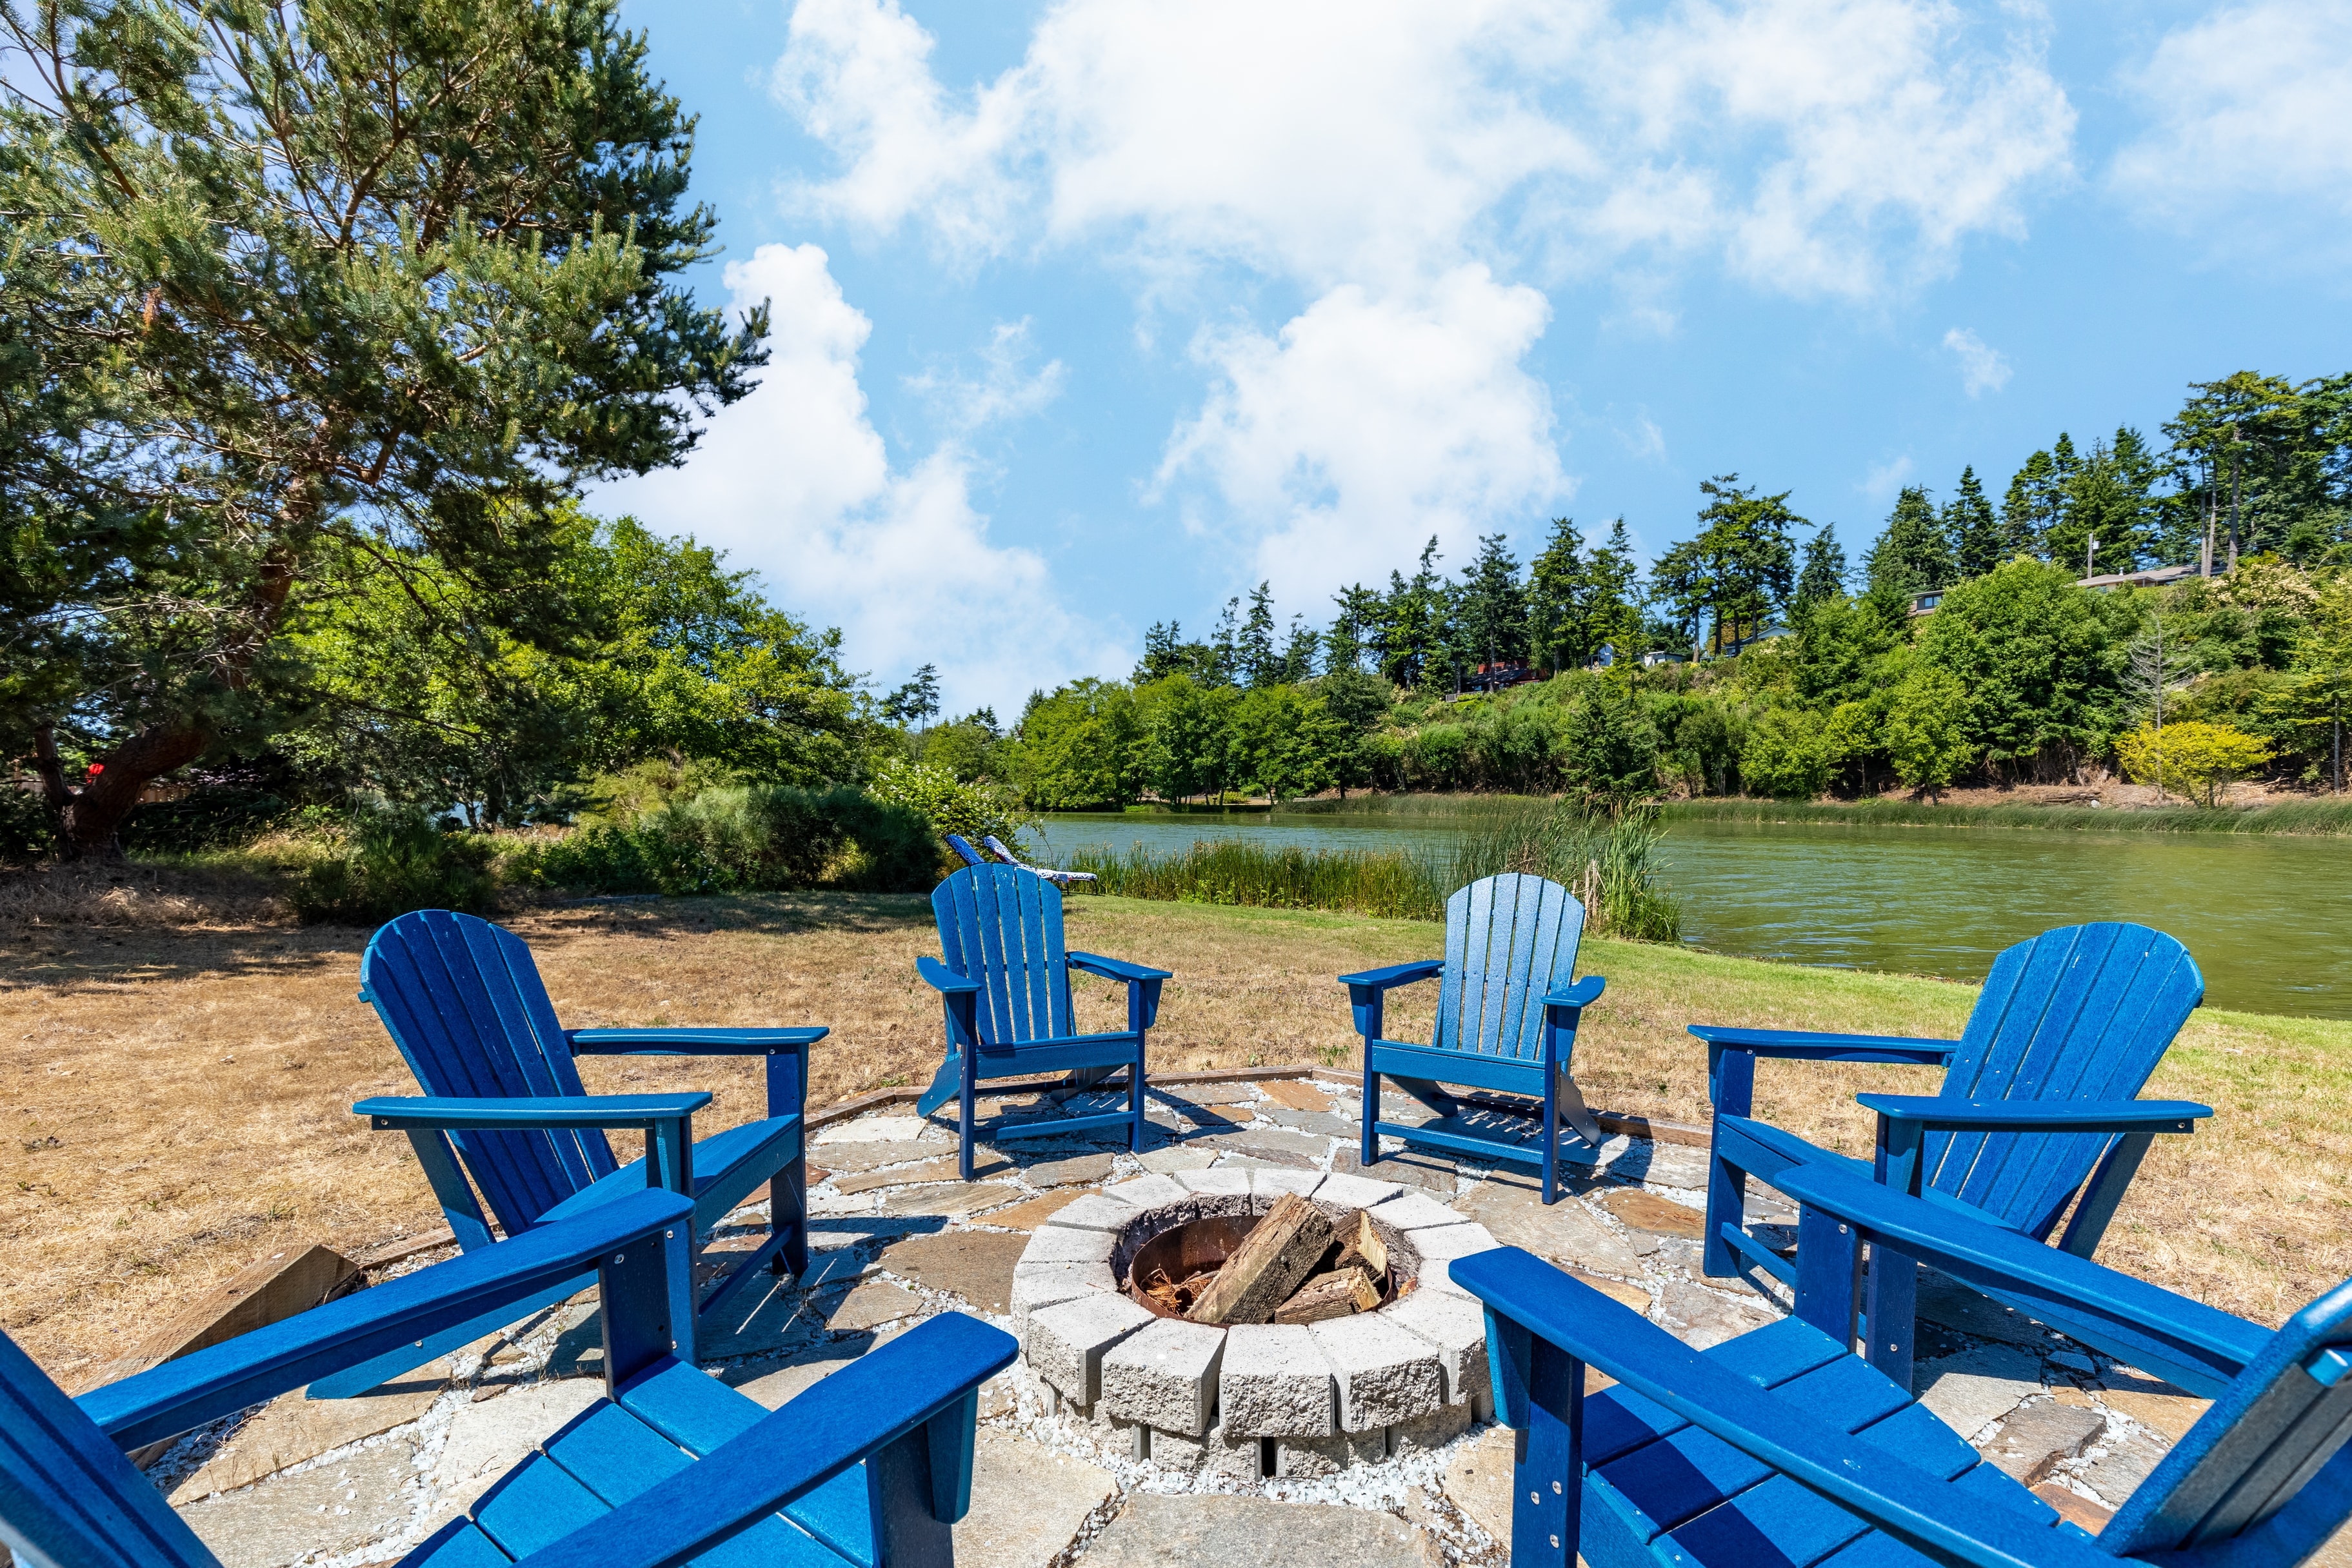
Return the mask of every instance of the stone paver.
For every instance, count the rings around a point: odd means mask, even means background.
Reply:
[[[894,1188],[884,1193],[874,1212],[887,1217],[932,1217],[955,1218],[975,1214],[1023,1197],[1019,1188],[1000,1183],[976,1182],[966,1185]]]
[[[1454,1207],[1462,1217],[1483,1223],[1502,1245],[1520,1247],[1551,1261],[1601,1274],[1636,1276],[1644,1272],[1641,1259],[1626,1243],[1570,1195],[1546,1207],[1536,1193],[1488,1182],[1463,1196]]]
[[[2008,1344],[1993,1344],[1921,1363],[1915,1368],[1914,1389],[1920,1402],[1964,1438],[1971,1438],[1988,1424],[2005,1417],[2028,1397],[2042,1393],[2041,1360]]]
[[[815,1169],[834,1173],[867,1171],[875,1167],[926,1158],[939,1152],[936,1146],[903,1141],[846,1141],[826,1145],[812,1143],[807,1154],[814,1181]],[[843,1125],[855,1128],[860,1124],[854,1122]]]
[[[1394,1425],[1388,1428],[1388,1446],[1390,1457],[1434,1452],[1465,1431],[1475,1418],[1472,1406],[1465,1404],[1442,1406],[1437,1411],[1416,1421]]]
[[[1278,1129],[1255,1128],[1240,1132],[1211,1134],[1187,1140],[1192,1146],[1213,1148],[1224,1153],[1248,1156],[1273,1165],[1303,1169],[1318,1168],[1328,1148],[1328,1139],[1307,1137]]]
[[[2078,1457],[2106,1431],[2106,1422],[2095,1412],[2049,1400],[2039,1400],[2020,1406],[2003,1421],[1998,1433],[1982,1448],[1985,1458],[2023,1484],[2031,1485],[2047,1477],[2061,1460]]]
[[[1451,1260],[1494,1249],[1499,1244],[1482,1224],[1465,1223],[1429,1227],[1410,1231],[1409,1239],[1425,1263]]]
[[[2049,1343],[2048,1332],[2039,1323],[2012,1308],[1998,1302],[1934,1270],[1918,1269],[1916,1286],[1916,1309],[1918,1317],[1979,1337],[2000,1340],[2039,1350]]]
[[[923,1287],[958,1296],[981,1312],[1002,1314],[1009,1312],[1014,1271],[1028,1239],[1024,1235],[973,1231],[952,1231],[933,1235],[911,1237],[893,1244],[882,1252],[878,1266]]]
[[[1199,1437],[1206,1433],[1218,1396],[1220,1365],[1228,1337],[1223,1329],[1171,1319],[1157,1319],[1121,1342],[1102,1355],[1100,1399],[1112,1416],[1150,1425],[1156,1430]]]
[[[1213,1164],[1217,1157],[1217,1151],[1177,1145],[1150,1150],[1138,1157],[1144,1169],[1157,1174],[1172,1175],[1202,1169]]]
[[[299,1391],[278,1398],[239,1427],[203,1466],[173,1490],[168,1499],[175,1507],[216,1492],[233,1491],[300,1462],[419,1419],[437,1400],[443,1388],[438,1385],[343,1400],[310,1400]]]
[[[1334,1375],[1339,1427],[1346,1431],[1363,1432],[1430,1415],[1444,1402],[1444,1375],[1437,1347],[1379,1315],[1366,1314],[1326,1321],[1308,1326]]]
[[[1498,1426],[1490,1427],[1475,1444],[1466,1445],[1449,1460],[1441,1485],[1448,1500],[1494,1541],[1507,1543],[1510,1534],[1515,1440],[1510,1429]]]
[[[1094,1153],[1043,1161],[1021,1167],[1020,1176],[1026,1184],[1034,1187],[1049,1187],[1101,1181],[1110,1175],[1114,1158],[1110,1154]]]
[[[310,1556],[345,1553],[396,1532],[407,1522],[415,1503],[414,1458],[408,1446],[394,1443],[366,1449],[298,1475],[274,1477],[247,1490],[196,1500],[179,1510],[183,1519],[226,1568],[280,1568]]]
[[[1367,1167],[1362,1165],[1352,1139],[1336,1151],[1329,1168],[1336,1175],[1359,1175],[1376,1180],[1394,1182],[1435,1193],[1446,1199],[1452,1198],[1459,1188],[1459,1178],[1454,1165],[1441,1156],[1414,1153],[1389,1155]]]
[[[1149,1208],[1181,1200],[1187,1194],[1187,1189],[1171,1177],[1155,1174],[1148,1174],[1103,1188],[1105,1196],[1128,1204],[1138,1209]]]
[[[842,1333],[865,1332],[914,1314],[924,1307],[923,1299],[896,1284],[881,1280],[869,1280],[848,1291],[824,1312],[824,1323],[828,1332]]]
[[[1258,1498],[1208,1496],[1165,1497],[1139,1492],[1079,1560],[1087,1568],[1443,1568],[1444,1555],[1428,1532],[1389,1513],[1328,1505],[1279,1503]]]
[[[1218,1168],[1181,1172],[1175,1177],[1188,1192],[1206,1196],[1247,1198],[1251,1192],[1253,1173],[1249,1170],[1222,1165]]]
[[[2111,1508],[2119,1507],[2150,1473],[2168,1450],[2168,1446],[2137,1432],[2119,1432],[2112,1427],[2086,1455],[2087,1462],[2074,1470],[2075,1477],[2088,1486]]]
[[[1696,1240],[1704,1239],[1704,1211],[1635,1187],[1617,1186],[1601,1189],[1596,1195],[1597,1201],[1615,1218],[1631,1228],[1660,1235]]]
[[[1333,1432],[1336,1421],[1333,1380],[1310,1329],[1303,1325],[1239,1325],[1228,1331],[1220,1376],[1220,1399],[1225,1430],[1236,1437],[1322,1437]]]
[[[835,1372],[853,1364],[866,1347],[848,1348],[830,1343],[792,1358],[756,1377],[735,1385],[740,1391],[772,1411]]]
[[[1035,1371],[1067,1399],[1083,1406],[1093,1406],[1100,1396],[1102,1359],[1107,1352],[1146,1326],[1164,1321],[1123,1296],[1096,1291],[1077,1299],[1031,1311],[1026,1316],[1022,1348]]]
[[[1307,1081],[1278,1080],[1268,1082],[1262,1086],[1266,1099],[1291,1111],[1307,1113],[1329,1113],[1335,1104],[1331,1094],[1319,1085]]]
[[[1382,1427],[1360,1433],[1336,1431],[1322,1437],[1284,1437],[1276,1440],[1274,1474],[1282,1478],[1314,1479],[1337,1475],[1351,1466],[1378,1463],[1388,1458],[1388,1428]]]
[[[991,1428],[978,1432],[970,1511],[953,1529],[953,1551],[959,1568],[1039,1568],[1066,1551],[1094,1512],[1118,1491],[1111,1472]]]
[[[572,1379],[524,1386],[494,1400],[459,1406],[432,1473],[441,1506],[450,1513],[459,1511],[553,1432],[603,1397],[602,1383],[589,1379]]]
[[[1307,1197],[1317,1196],[1324,1178],[1320,1172],[1270,1169],[1251,1172],[1250,1195],[1260,1207],[1269,1207],[1276,1198],[1286,1194]]]
[[[2142,1377],[2119,1366],[2104,1376],[2095,1393],[2101,1402],[2177,1443],[2189,1428],[2210,1406],[2210,1403],[2160,1379]]]
[[[772,1279],[749,1284],[730,1300],[719,1315],[704,1315],[697,1324],[697,1353],[704,1362],[772,1353],[793,1347],[822,1332],[822,1318],[812,1297],[791,1281]]]
[[[1703,1350],[1781,1319],[1782,1313],[1752,1295],[1741,1296],[1703,1287],[1685,1280],[1668,1280],[1657,1305],[1658,1321],[1685,1343]],[[1737,1288],[1738,1281],[1724,1282]]]
[[[1118,1241],[1115,1233],[1049,1223],[1034,1232],[1023,1255],[1024,1263],[1108,1263]]]
[[[1467,1217],[1424,1193],[1408,1192],[1374,1207],[1370,1211],[1376,1220],[1396,1230],[1409,1232],[1422,1228],[1463,1224]]]
[[[959,1158],[951,1154],[912,1165],[871,1170],[853,1175],[837,1175],[832,1179],[835,1191],[846,1195],[896,1186],[961,1181]],[[1013,1162],[992,1151],[975,1150],[974,1169],[976,1178],[1008,1176],[1014,1169]]]
[[[909,1115],[893,1116],[886,1115],[856,1118],[826,1127],[815,1133],[810,1141],[813,1150],[850,1143],[877,1143],[913,1144],[931,1134],[934,1141],[947,1134],[922,1117]]]
[[[1353,1137],[1360,1133],[1360,1124],[1339,1116],[1280,1109],[1266,1112],[1268,1118],[1286,1129],[1318,1137]]]

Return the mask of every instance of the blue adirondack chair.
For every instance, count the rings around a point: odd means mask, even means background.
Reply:
[[[2023,1568],[2100,1568],[2120,1560],[2183,1568],[2282,1568],[2310,1557],[2352,1512],[2352,1281],[2320,1296],[2274,1332],[1840,1168],[1812,1165],[1788,1171],[1784,1190],[1801,1203],[1797,1315],[1697,1353],[1619,1303],[1517,1248],[1493,1250],[1450,1264],[1451,1278],[1485,1302],[1496,1413],[1517,1431],[1511,1560],[1517,1568],[1566,1568],[1578,1550],[1594,1567],[1811,1564],[1839,1568],[1934,1563]],[[1852,1353],[1860,1249],[1919,1259],[1991,1293],[2035,1301],[2037,1316],[2215,1401],[2094,1537],[2068,1522],[1912,1399],[1908,1384],[1889,1379]],[[1585,1395],[1585,1363],[1618,1379],[1618,1387]]]
[[[1582,1009],[1599,998],[1606,983],[1600,976],[1571,980],[1585,912],[1563,886],[1532,875],[1508,874],[1483,879],[1456,891],[1447,901],[1445,956],[1338,977],[1349,989],[1355,1026],[1365,1040],[1360,1161],[1368,1168],[1378,1160],[1383,1134],[1414,1145],[1541,1167],[1543,1203],[1557,1202],[1559,1163],[1592,1163],[1604,1136],[1570,1074],[1570,1060]],[[1432,1041],[1424,1047],[1383,1040],[1385,993],[1434,976],[1443,977]],[[1522,1097],[1526,1110],[1539,1116],[1533,1143],[1481,1130],[1462,1121],[1463,1103],[1441,1087],[1448,1083]],[[1438,1120],[1417,1127],[1378,1119],[1382,1078],[1438,1113]]]
[[[515,1561],[543,1568],[724,1561],[876,1568],[952,1563],[951,1526],[969,1504],[978,1385],[1013,1360],[1014,1341],[975,1319],[946,1314],[877,1349],[772,1413],[671,1356],[670,1318],[686,1272],[690,1203],[671,1193],[641,1190],[590,1212],[365,1291],[69,1400],[5,1334],[0,1334],[0,1540],[27,1568],[218,1568],[216,1560],[124,1454],[295,1388],[322,1374],[496,1307],[515,1315],[552,1284],[591,1270],[600,1284],[605,1335],[605,1396],[549,1437],[472,1506],[403,1559],[403,1568],[488,1568]]]
[[[972,1179],[976,1089],[982,1081],[1033,1074],[1069,1072],[1076,1084],[1097,1083],[1122,1066],[1129,1071],[1127,1110],[997,1126],[992,1134],[998,1142],[1125,1124],[1131,1150],[1142,1151],[1145,1122],[1146,1031],[1156,1020],[1161,986],[1171,973],[1065,948],[1062,894],[1050,882],[1030,872],[1005,865],[979,865],[957,871],[931,894],[944,959],[917,958],[919,974],[942,996],[948,1051],[931,1083],[917,1102],[918,1113],[928,1116],[953,1097],[959,1100],[960,1168],[964,1180]],[[1126,985],[1129,1024],[1124,1031],[1076,1034],[1068,977],[1072,968]]]
[[[990,863],[987,859],[966,840],[960,835],[953,833],[947,833],[944,840],[950,847],[967,866],[975,866]]]
[[[1779,1174],[1802,1162],[1827,1162],[1880,1176],[1904,1190],[1957,1206],[2042,1241],[2073,1207],[2061,1248],[2089,1258],[2157,1133],[2188,1133],[2210,1109],[2196,1103],[2134,1099],[2204,991],[2196,964],[2177,939],[2141,925],[2096,924],[2053,929],[1998,955],[1959,1040],[1690,1026],[1708,1048],[1713,1125],[1703,1265],[1709,1276],[1733,1275],[1745,1260],[1789,1282],[1796,1267],[1745,1226],[1745,1181],[1750,1174],[1777,1186]],[[1855,1162],[1749,1116],[1756,1060],[1763,1058],[1945,1065],[1946,1078],[1937,1096],[1862,1095],[1860,1103],[1879,1114],[1875,1161]],[[1899,1381],[1910,1375],[1916,1273],[1892,1260],[1874,1272],[1869,1310],[1871,1361]]]
[[[1060,886],[1097,881],[1096,873],[1049,869],[1031,865],[1022,861],[995,835],[985,835],[982,841],[986,848],[997,857],[1000,862],[1030,871]]]
[[[824,1028],[673,1028],[562,1030],[525,944],[508,931],[470,915],[424,910],[403,915],[376,931],[362,957],[361,998],[371,1002],[426,1095],[370,1099],[352,1106],[378,1129],[406,1132],[459,1246],[469,1250],[493,1242],[475,1186],[509,1239],[650,1184],[692,1198],[698,1238],[765,1182],[771,1203],[770,1234],[700,1306],[707,1316],[762,1271],[800,1274],[807,1266],[803,1129],[807,1049],[828,1032]],[[596,1096],[585,1094],[573,1057],[598,1053],[764,1056],[768,1116],[694,1142],[689,1119],[709,1095]],[[464,1325],[415,1349],[402,1364],[359,1367],[323,1392],[353,1395],[499,1325]],[[651,1164],[617,1165],[604,1133],[609,1128],[645,1129]],[[691,1360],[695,1313],[680,1322],[680,1346]]]

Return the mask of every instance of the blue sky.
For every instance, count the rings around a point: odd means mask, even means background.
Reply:
[[[844,630],[848,662],[884,689],[935,661],[950,712],[990,702],[1009,717],[1031,688],[1129,668],[1154,620],[1205,632],[1224,599],[1270,579],[1281,611],[1323,619],[1335,588],[1406,567],[1433,533],[1458,566],[1482,532],[1507,532],[1521,559],[1562,513],[1596,533],[1622,513],[1646,555],[1688,535],[1700,478],[1730,471],[1778,491],[1860,553],[1906,482],[1945,491],[1970,462],[1992,489],[2063,428],[2083,442],[2129,423],[2154,437],[2189,382],[2247,368],[2299,378],[2352,369],[2352,4],[1962,5],[1919,0],[1708,0],[1641,8],[1592,0],[1448,0],[1424,5],[1064,0],[1050,5],[865,0],[631,2],[656,71],[700,118],[695,187],[719,212],[725,252],[691,278],[708,303],[772,301],[775,360],[754,395],[716,417],[686,466],[602,487],[591,504],[721,546],[797,615]]]

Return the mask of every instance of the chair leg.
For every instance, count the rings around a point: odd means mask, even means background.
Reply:
[[[1558,1202],[1558,1162],[1559,1131],[1557,1092],[1559,1074],[1547,1071],[1544,1083],[1541,1123],[1544,1144],[1543,1151],[1541,1200],[1547,1207]]]
[[[965,1068],[961,1077],[959,1097],[959,1158],[960,1178],[967,1183],[974,1178],[973,1145],[975,1132],[975,1085],[971,1051],[965,1052]]]
[[[1375,1128],[1379,1109],[1381,1075],[1372,1066],[1372,1041],[1368,1036],[1364,1041],[1363,1102],[1360,1156],[1360,1165],[1367,1170],[1379,1160],[1378,1138]]]
[[[1866,1329],[1864,1360],[1903,1387],[1910,1388],[1913,1375],[1917,1265],[1907,1256],[1874,1243],[1871,1247],[1864,1308]]]
[[[1146,1114],[1144,1051],[1139,1040],[1131,1071],[1130,1094],[1131,1126],[1130,1133],[1130,1152],[1139,1156],[1145,1152],[1145,1134]]]
[[[791,1232],[772,1268],[777,1275],[804,1275],[808,1266],[809,1239],[807,1218],[805,1153],[796,1158],[770,1183],[771,1233],[782,1231],[788,1214]]]
[[[1744,1227],[1745,1173],[1716,1153],[1711,1139],[1707,1194],[1704,1222],[1702,1270],[1706,1277],[1731,1277],[1738,1272],[1738,1260],[1731,1245],[1723,1237],[1724,1225]]]

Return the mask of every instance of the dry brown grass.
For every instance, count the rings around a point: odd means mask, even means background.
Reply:
[[[353,1099],[414,1088],[370,1010],[353,998],[362,932],[219,924],[190,929],[6,924],[0,941],[0,1322],[51,1370],[68,1375],[125,1342],[185,1295],[298,1237],[356,1251],[438,1221],[404,1139],[368,1132],[347,1111]],[[813,1103],[927,1079],[940,1049],[939,1011],[911,962],[935,942],[922,899],[816,895],[579,905],[516,915],[568,1024],[825,1022],[835,1032],[816,1051]],[[2249,1315],[2273,1320],[2351,1271],[2343,1115],[2352,1075],[2352,1025],[2214,1014],[2192,1021],[2150,1092],[2206,1099],[2221,1112],[2207,1134],[2160,1144],[2100,1254],[2104,1260]],[[1070,944],[1174,969],[1152,1048],[1160,1070],[1356,1059],[1336,973],[1434,953],[1435,927],[1339,915],[1076,899],[1070,904]],[[1579,1047],[1579,1073],[1595,1104],[1690,1122],[1705,1119],[1704,1054],[1682,1030],[1693,1019],[1939,1034],[1956,1031],[1973,993],[1932,980],[1779,967],[1674,949],[1593,941],[1585,963],[1612,982]],[[1860,1088],[1927,1085],[1917,1070],[1765,1067],[1758,1089],[1760,1113],[1859,1153],[1869,1131],[1850,1096]],[[709,1088],[718,1095],[706,1127],[749,1118],[761,1103],[756,1064],[622,1059],[583,1064],[592,1089]],[[1080,1022],[1104,1028],[1123,1017],[1120,992],[1081,978]],[[1398,1032],[1424,1028],[1432,987],[1400,994]]]

